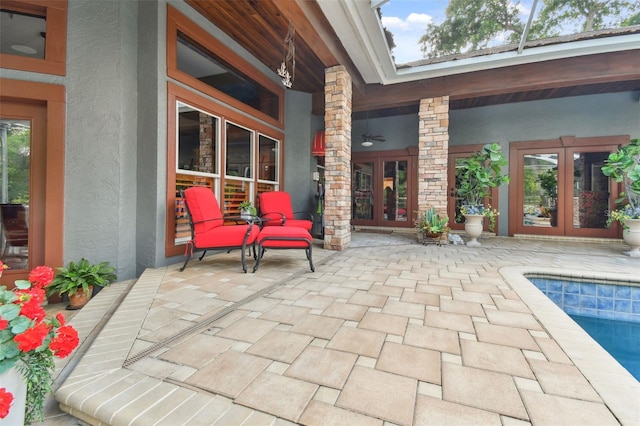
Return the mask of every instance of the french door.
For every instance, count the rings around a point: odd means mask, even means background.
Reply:
[[[416,202],[415,189],[417,172],[415,156],[392,152],[362,153],[354,153],[352,163],[352,221],[353,225],[400,227],[412,227],[415,218]]]
[[[509,213],[509,222],[510,234],[530,234],[614,238],[619,234],[617,226],[606,227],[607,214],[615,205],[615,200],[619,195],[618,185],[602,174],[601,169],[610,153],[616,150],[623,143],[628,142],[628,137],[616,137],[585,138],[564,137],[557,140],[512,143],[510,147],[510,171],[511,181],[509,191],[510,206]]]
[[[12,102],[3,102],[0,106],[0,149],[2,160],[0,166],[0,211],[1,245],[0,260],[11,269],[4,272],[13,280],[26,277],[29,269],[42,264],[44,260],[44,231],[45,183],[46,123],[46,107],[41,105]]]

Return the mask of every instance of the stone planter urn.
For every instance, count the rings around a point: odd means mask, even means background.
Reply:
[[[466,245],[472,247],[477,247],[482,245],[476,240],[482,234],[483,228],[483,222],[484,216],[477,214],[464,214],[465,220],[465,231],[469,239],[466,243]]]
[[[625,253],[632,257],[640,258],[640,219],[626,219],[625,222],[626,228],[623,232],[623,240],[632,248],[631,251]]]
[[[0,375],[0,387],[4,388],[13,395],[14,400],[9,410],[8,416],[0,420],[0,426],[8,426],[23,425],[24,423],[26,402],[27,384],[23,376],[15,365],[13,367],[1,374]]]

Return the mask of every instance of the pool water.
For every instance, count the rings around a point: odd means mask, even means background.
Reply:
[[[562,309],[640,382],[640,286],[634,285],[574,281],[557,277],[530,276],[526,278]]]
[[[639,381],[640,381],[640,323],[634,322],[582,316],[569,315],[579,325]]]

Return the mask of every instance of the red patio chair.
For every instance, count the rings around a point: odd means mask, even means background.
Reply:
[[[187,258],[180,271],[184,270],[192,255],[194,250],[205,250],[200,259],[201,261],[208,250],[226,250],[241,249],[242,268],[246,274],[247,268],[245,261],[245,254],[247,247],[252,247],[260,230],[259,226],[253,224],[253,220],[245,220],[238,216],[223,216],[214,193],[210,189],[203,187],[193,187],[185,190],[184,195],[185,204],[189,215],[192,238],[187,242],[186,253]]]
[[[259,206],[263,222],[263,226],[289,226],[302,228],[310,232],[313,225],[313,219],[310,214],[308,219],[295,219],[299,213],[294,213],[289,193],[282,191],[269,191],[259,194]]]

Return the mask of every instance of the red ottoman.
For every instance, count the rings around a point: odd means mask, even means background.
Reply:
[[[260,232],[255,242],[258,247],[256,264],[253,269],[253,273],[259,268],[260,262],[266,249],[304,249],[312,272],[316,272],[312,260],[312,249],[313,239],[310,233],[304,228],[289,226],[265,226]]]

